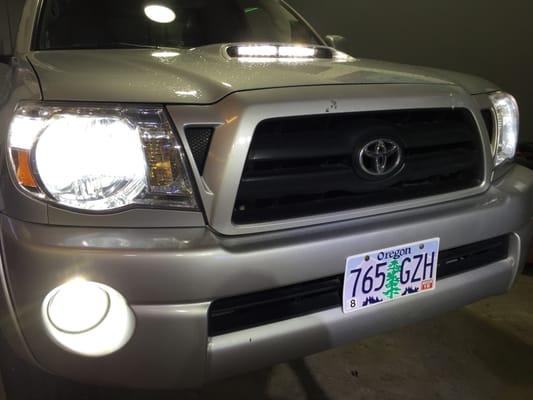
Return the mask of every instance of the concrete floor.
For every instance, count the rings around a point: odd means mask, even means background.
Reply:
[[[422,399],[484,400],[497,399],[533,399],[533,267],[529,267],[512,292],[505,296],[489,299],[460,310],[415,326],[411,326],[358,343],[264,370],[218,383],[195,392],[172,392],[154,393],[96,389],[81,396],[85,400],[96,398],[110,400],[129,399],[172,400],[228,399],[315,400],[366,399]],[[78,400],[68,396],[69,400]]]

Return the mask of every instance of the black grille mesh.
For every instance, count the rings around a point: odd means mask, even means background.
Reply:
[[[204,169],[210,144],[214,130],[212,127],[190,127],[185,129],[185,134],[196,164],[200,174],[203,174]]]
[[[257,126],[243,173],[233,213],[233,223],[242,224],[272,221],[365,207],[447,193],[479,186],[483,179],[483,155],[479,132],[472,114],[466,109],[425,109],[418,110],[322,115],[265,120]],[[383,137],[391,137],[402,146],[404,154],[404,166],[398,173],[385,179],[369,179],[357,171],[355,157],[367,142]]]

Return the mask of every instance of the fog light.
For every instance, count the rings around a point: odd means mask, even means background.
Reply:
[[[122,295],[115,290],[103,284],[81,280],[74,280],[51,291],[44,300],[42,307],[42,316],[47,331],[51,338],[59,345],[70,352],[93,357],[108,355],[122,348],[129,340],[133,334],[135,322],[134,315]]]
[[[59,330],[68,333],[81,333],[94,328],[102,322],[109,310],[109,296],[106,291],[101,288],[97,285],[93,285],[82,281],[76,281],[61,288],[56,293],[50,300],[48,307],[48,317],[53,325]]]

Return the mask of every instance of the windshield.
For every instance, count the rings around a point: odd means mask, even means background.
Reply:
[[[188,48],[220,43],[241,42],[281,42],[288,43],[321,44],[319,40],[306,24],[295,15],[279,0],[164,0],[158,1],[134,0],[46,0],[40,20],[38,37],[36,45],[37,49],[81,49],[147,47],[184,47]]]

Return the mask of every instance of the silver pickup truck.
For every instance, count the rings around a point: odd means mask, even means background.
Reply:
[[[532,232],[533,172],[513,163],[518,137],[518,108],[514,98],[490,82],[465,74],[355,58],[335,48],[339,37],[322,38],[282,0],[78,0],[26,0],[16,39],[3,41],[0,69],[0,137],[1,331],[6,342],[28,367],[85,383],[145,388],[185,388],[292,359],[420,321],[510,289],[523,267]]]

